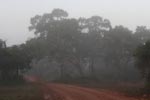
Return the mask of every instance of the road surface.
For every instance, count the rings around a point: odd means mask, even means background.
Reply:
[[[38,80],[34,78],[30,78],[32,77],[28,78],[28,81],[32,82],[38,86],[41,90],[43,94],[43,99],[46,100],[137,100],[137,99],[129,97],[127,97],[118,93],[113,92],[105,90],[96,90],[89,88],[82,87],[70,85],[63,84],[49,83],[43,82]]]

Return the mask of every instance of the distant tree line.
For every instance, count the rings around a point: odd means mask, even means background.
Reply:
[[[139,67],[142,72],[146,70],[150,74],[150,70],[145,69],[149,66],[149,59],[144,63],[146,67],[139,66],[144,62],[139,63],[143,58],[140,59],[138,55],[140,54],[139,48],[143,48],[145,47],[140,47],[136,49],[138,46],[147,46],[146,43],[150,38],[150,31],[147,27],[143,26],[138,26],[134,32],[123,26],[122,25],[113,27],[112,26],[110,21],[99,16],[93,16],[89,18],[83,18],[85,17],[77,18],[70,18],[68,13],[61,9],[55,9],[50,13],[46,13],[42,15],[37,15],[31,18],[29,30],[35,32],[35,37],[29,40],[24,44],[17,46],[9,47],[5,48],[1,48],[2,52],[1,59],[5,59],[6,62],[11,62],[5,64],[4,61],[0,64],[1,72],[0,76],[4,77],[10,73],[14,73],[14,76],[19,76],[18,74],[23,72],[31,66],[33,61],[37,62],[44,58],[47,58],[49,62],[55,62],[58,64],[60,76],[59,79],[69,79],[75,70],[78,72],[78,76],[75,76],[80,78],[87,77],[93,79],[100,79],[100,78],[105,70],[107,73],[103,78],[109,77],[113,80],[128,80],[132,76],[139,77],[134,72],[134,64],[138,64]],[[66,72],[68,68],[72,68],[71,72]],[[7,56],[3,55],[5,51]],[[85,68],[87,72],[85,75]],[[147,47],[146,50],[150,51]],[[144,54],[147,55],[148,51]],[[54,66],[48,66],[51,67],[56,67]],[[144,74],[148,76],[148,74]],[[11,71],[7,70],[10,69]]]

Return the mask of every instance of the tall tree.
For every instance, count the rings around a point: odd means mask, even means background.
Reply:
[[[80,36],[78,21],[76,19],[68,18],[68,14],[66,11],[59,9],[54,9],[52,12],[52,13],[41,15],[43,16],[38,16],[38,15],[33,18],[31,18],[31,24],[30,28],[31,30],[35,30],[35,34],[38,34],[37,40],[42,39],[43,43],[45,43],[45,47],[43,48],[47,55],[51,60],[55,60],[62,64],[60,66],[62,77],[64,76],[63,73],[64,73],[63,71],[65,62],[69,62],[68,61],[76,65],[77,64],[76,68],[79,70],[80,74],[82,74],[81,69],[77,60],[77,51],[78,39]],[[37,47],[43,47],[39,43]]]
[[[88,58],[90,63],[90,66],[89,67],[91,72],[91,76],[94,77],[95,77],[95,72],[94,65],[96,58],[100,57],[101,55],[100,51],[101,49],[101,45],[102,39],[104,36],[104,34],[108,32],[112,29],[110,21],[107,19],[103,19],[102,17],[98,16],[92,16],[92,17],[85,19],[87,18],[79,18],[79,25],[81,30],[82,36],[81,51],[82,49],[84,56],[85,54],[85,58]]]
[[[145,77],[146,81],[146,88],[148,88],[149,89],[149,93],[150,91],[150,41],[147,41],[146,43],[140,46],[136,49],[135,53],[134,57],[135,55],[136,63],[135,61],[136,66],[141,72],[143,76],[144,79]]]

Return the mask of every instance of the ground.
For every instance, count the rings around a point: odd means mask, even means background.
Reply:
[[[53,84],[52,83],[50,84],[45,84],[45,87],[43,87],[43,91],[45,99],[46,100],[137,100],[136,98],[124,96],[123,94],[120,94],[116,92],[106,91],[108,90],[102,90],[104,89],[100,90],[100,91],[89,88],[81,87],[71,85],[59,84],[55,84],[57,83]]]
[[[0,87],[0,100],[150,100],[150,98],[146,98],[145,95],[144,95],[140,97],[133,96],[129,96],[125,94],[122,92],[117,91],[113,89],[111,89],[91,87],[80,85],[72,85],[60,83],[53,83],[45,82],[34,77],[26,77],[25,79],[27,80],[29,85],[13,87]]]
[[[141,99],[125,95],[123,93],[115,92],[111,90],[99,89],[90,88],[81,86],[65,84],[61,83],[62,84],[58,83],[48,83],[40,80],[36,78],[30,77],[27,78],[28,81],[33,83],[38,86],[40,90],[43,95],[44,100],[139,100]],[[146,100],[145,98],[144,100]]]
[[[0,86],[0,100],[42,100],[43,97],[42,96],[39,91],[37,87],[32,85],[21,85],[19,86]]]

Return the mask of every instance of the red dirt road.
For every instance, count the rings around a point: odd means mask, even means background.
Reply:
[[[41,90],[42,91],[44,100],[137,100],[137,99],[124,96],[118,93],[110,92],[112,91],[100,90],[100,91],[88,88],[81,87],[70,85],[61,84],[51,83],[47,83],[39,81],[32,79],[28,79],[28,80],[33,82],[38,85],[38,86]]]
[[[109,91],[103,90],[99,91],[88,88],[79,87],[70,85],[58,84],[48,84],[44,86],[43,89],[45,100],[137,100],[137,99],[126,97],[120,94],[111,92]]]

